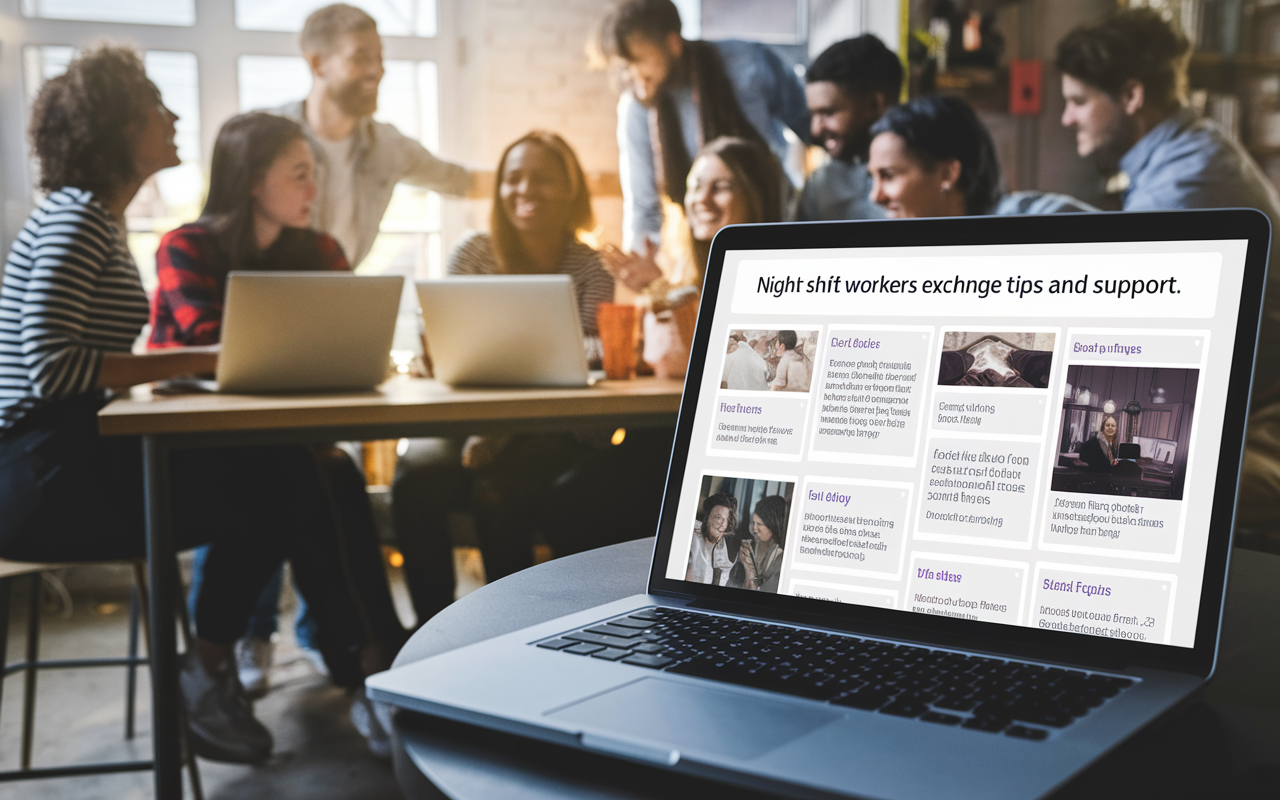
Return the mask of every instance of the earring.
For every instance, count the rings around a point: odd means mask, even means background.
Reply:
[[[943,182],[940,189],[944,192],[948,192],[951,190],[952,186],[950,182]]]

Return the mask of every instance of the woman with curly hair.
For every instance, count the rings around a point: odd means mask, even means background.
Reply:
[[[723,586],[728,584],[735,562],[728,549],[729,542],[737,528],[738,499],[720,491],[706,498],[702,504],[703,520],[696,524],[688,562],[685,580],[699,583]]]
[[[135,49],[105,45],[78,55],[64,74],[46,82],[33,106],[29,135],[46,197],[31,214],[8,255],[0,308],[0,557],[31,561],[100,560],[141,557],[145,553],[141,446],[137,438],[99,436],[96,414],[117,389],[155,380],[216,372],[217,354],[211,349],[175,348],[134,356],[130,348],[148,318],[148,301],[125,239],[124,211],[145,180],[160,170],[179,164],[174,138],[176,116],[164,106]],[[237,681],[232,650],[266,581],[287,557],[320,623],[321,644],[335,681],[356,689],[370,673],[386,667],[405,637],[391,601],[373,531],[340,525],[312,450],[302,446],[177,450],[170,458],[174,543],[178,549],[211,543],[195,618],[197,638],[180,660],[180,680],[191,746],[198,756],[254,764],[270,756],[273,737],[254,717]]]
[[[773,495],[762,498],[753,509],[751,529],[752,539],[741,547],[738,559],[743,568],[743,588],[754,590],[777,593],[784,550],[789,510],[789,503],[783,496]]]

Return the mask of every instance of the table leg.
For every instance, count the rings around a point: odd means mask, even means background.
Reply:
[[[149,617],[154,758],[155,764],[155,795],[158,800],[182,800],[182,761],[179,710],[178,672],[173,604],[175,596],[174,555],[169,485],[169,452],[161,436],[142,436],[145,489],[148,581],[150,594]]]

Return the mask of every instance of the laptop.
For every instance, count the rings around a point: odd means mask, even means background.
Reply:
[[[425,335],[436,379],[451,385],[481,385],[579,387],[590,385],[598,376],[589,372],[579,314],[570,275],[483,275],[421,281],[417,283]]]
[[[1267,219],[1253,209],[762,225],[725,228],[713,243],[646,592],[371,676],[369,696],[412,710],[710,779],[797,797],[1042,798],[1145,726],[1193,701],[1214,670],[1270,233]],[[1155,437],[1169,444],[1165,469],[1133,478],[1058,466],[1059,455],[1087,442],[1111,418],[1123,442]],[[1049,355],[1047,387],[1023,380],[941,385],[939,360],[982,339],[999,341],[983,371]],[[724,363],[750,343],[788,391],[720,388]]]
[[[345,273],[317,272],[230,272],[228,278],[216,382],[216,391],[242,393],[372,389],[387,377],[396,318],[403,287],[402,276],[357,276]]]

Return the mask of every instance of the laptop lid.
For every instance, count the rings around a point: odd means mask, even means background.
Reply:
[[[219,392],[261,392],[370,389],[386,378],[403,281],[401,276],[357,276],[346,273],[318,272],[231,272],[228,277],[217,379]]]
[[[1208,674],[1215,656],[1269,241],[1269,222],[1253,209],[1163,213],[1067,215],[738,226],[723,229],[712,246],[648,589],[780,618],[802,618],[865,632],[1089,662],[1151,664]],[[1153,458],[1112,466],[1098,437],[1151,450]]]
[[[482,276],[456,276],[441,280],[418,281],[417,286],[427,343],[436,379],[450,385],[489,385],[578,387],[588,385],[588,369],[578,309],[570,275],[486,275]]]

